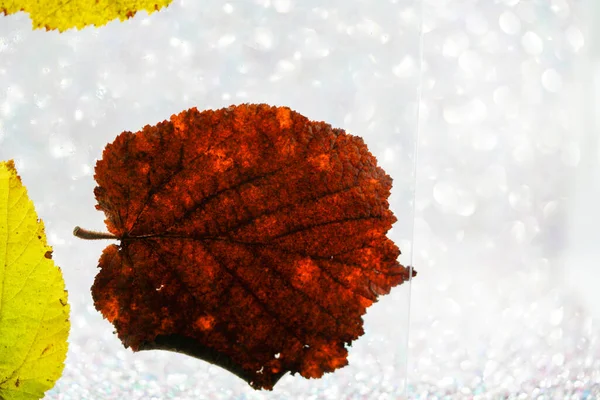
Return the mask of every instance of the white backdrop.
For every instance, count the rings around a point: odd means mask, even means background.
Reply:
[[[0,159],[14,158],[47,229],[57,263],[64,269],[73,309],[71,343],[64,376],[47,397],[54,399],[166,398],[195,399],[397,399],[403,391],[406,334],[410,333],[408,368],[408,397],[412,399],[600,398],[599,284],[600,156],[597,121],[599,88],[597,23],[600,17],[594,0],[534,0],[312,1],[268,0],[219,2],[175,0],[170,7],[149,17],[142,13],[129,22],[63,33],[33,31],[25,14],[0,19]],[[77,241],[70,236],[74,224],[102,230],[103,215],[94,210],[92,168],[104,145],[124,130],[137,130],[189,107],[214,108],[242,102],[262,102],[289,106],[312,119],[323,120],[361,136],[395,182],[391,202],[399,221],[391,234],[403,251],[402,263],[414,263],[420,275],[412,283],[410,331],[406,327],[409,289],[406,285],[371,308],[366,319],[367,333],[350,350],[350,365],[318,382],[285,377],[272,393],[257,393],[224,371],[188,357],[161,352],[133,354],[122,348],[110,325],[93,309],[89,291],[103,244]],[[421,10],[424,31],[422,75],[420,57]],[[417,103],[420,107],[420,133],[417,139]],[[412,183],[416,164],[417,186]]]
[[[410,398],[519,399],[600,399],[600,354],[598,330],[600,269],[600,236],[596,230],[600,219],[600,154],[597,116],[597,65],[598,36],[593,35],[599,16],[596,1],[548,0],[448,1],[426,0],[424,4],[424,39],[423,90],[419,150],[414,264],[425,273],[413,281],[409,363]]]

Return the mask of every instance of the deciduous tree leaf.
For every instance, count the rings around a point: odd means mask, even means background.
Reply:
[[[41,399],[47,390],[53,386],[62,373],[67,350],[67,339],[70,327],[67,295],[61,271],[52,260],[52,248],[47,245],[43,222],[38,219],[33,205],[17,174],[13,162],[0,162],[0,400]]]
[[[313,122],[286,107],[246,104],[213,111],[199,112],[194,108],[136,133],[124,132],[106,147],[95,168],[97,208],[105,212],[107,228],[121,244],[108,246],[103,252],[92,291],[96,308],[114,325],[124,345],[134,350],[165,349],[182,352],[217,364],[240,376],[255,388],[271,389],[283,374],[299,372],[305,378],[317,378],[347,364],[347,346],[364,333],[362,315],[378,297],[409,278],[409,269],[398,263],[399,249],[386,235],[395,220],[387,201],[392,183],[360,138],[321,122]],[[98,234],[76,228],[76,236],[94,238]]]
[[[151,13],[168,5],[173,0],[52,0],[0,0],[0,11],[7,15],[22,11],[28,12],[32,20],[33,27],[49,30],[57,29],[62,32],[71,28],[81,29],[90,25],[101,26],[117,18],[122,21],[131,17],[139,11],[144,10]]]

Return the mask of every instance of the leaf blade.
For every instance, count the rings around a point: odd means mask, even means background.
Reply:
[[[409,278],[409,270],[397,262],[399,248],[385,235],[396,220],[388,206],[391,179],[378,165],[362,140],[322,122],[313,122],[286,107],[245,104],[215,111],[190,109],[137,133],[125,132],[107,145],[95,169],[97,208],[105,212],[108,230],[121,240],[120,246],[112,245],[104,250],[92,290],[95,306],[115,326],[124,346],[137,350],[169,348],[215,363],[238,375],[257,389],[270,389],[285,372],[298,373],[307,378],[317,378],[347,364],[347,346],[364,333],[361,317],[376,299]]]
[[[22,11],[29,12],[34,29],[43,28],[47,30],[57,30],[61,32],[73,28],[82,29],[91,25],[98,27],[102,26],[115,19],[123,21],[133,16],[139,11],[145,11],[149,14],[169,5],[172,0],[72,0],[68,1],[52,0],[41,1],[37,0],[0,0],[0,13],[7,15]]]
[[[36,398],[41,398],[62,374],[67,348],[67,339],[70,327],[67,294],[60,269],[55,266],[51,258],[52,249],[46,242],[43,222],[38,220],[33,204],[19,178],[13,162],[0,162],[0,321],[0,397],[6,400]]]

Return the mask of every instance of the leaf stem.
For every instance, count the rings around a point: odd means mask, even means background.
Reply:
[[[112,239],[118,239],[117,236],[110,233],[93,231],[84,229],[76,226],[73,231],[73,235],[79,238],[89,240]]]

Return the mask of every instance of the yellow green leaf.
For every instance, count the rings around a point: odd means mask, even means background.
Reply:
[[[149,14],[168,5],[173,0],[0,0],[0,11],[7,15],[22,11],[29,12],[34,28],[44,28],[48,30],[57,29],[62,32],[71,28],[81,29],[90,25],[101,26],[117,18],[122,21],[135,15],[137,11],[146,10]]]
[[[40,399],[62,374],[67,350],[67,339],[70,327],[67,294],[61,271],[52,261],[52,248],[47,244],[43,222],[38,219],[32,202],[28,197],[26,189],[22,184],[12,161],[0,162],[0,400]]]

